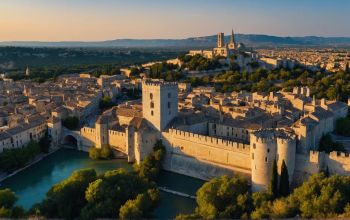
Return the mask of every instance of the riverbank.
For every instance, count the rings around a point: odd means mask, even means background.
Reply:
[[[8,178],[1,183],[1,188],[8,188],[15,192],[19,199],[16,204],[28,210],[35,204],[42,201],[52,186],[68,178],[74,171],[88,168],[95,169],[99,175],[110,170],[114,170],[120,168],[130,171],[134,168],[125,160],[118,159],[108,160],[94,160],[90,159],[87,153],[73,149],[59,148],[58,150],[27,168]],[[193,213],[197,203],[194,199],[172,194],[166,192],[160,191],[160,202],[158,206],[154,211],[153,218],[158,219],[173,219],[180,213],[188,214]],[[157,181],[157,185],[173,191],[175,191],[190,195],[195,195],[197,190],[201,187],[204,181],[175,173],[162,170]]]
[[[46,154],[40,153],[42,154],[37,155],[34,160],[33,160],[23,167],[16,170],[8,174],[6,173],[1,174],[0,177],[0,183],[5,180],[11,177],[28,168],[42,160],[53,153],[54,153],[61,148],[58,147],[54,147],[56,148],[52,148],[52,150]],[[1,187],[1,183],[0,185]]]

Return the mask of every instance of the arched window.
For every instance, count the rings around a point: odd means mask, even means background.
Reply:
[[[150,108],[154,108],[154,103],[152,101],[150,104]]]
[[[153,97],[153,94],[151,92],[150,94],[150,98],[152,101]]]
[[[153,109],[151,112],[152,117],[154,113],[153,114]]]

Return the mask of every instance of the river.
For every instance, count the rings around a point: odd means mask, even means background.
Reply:
[[[99,161],[91,160],[86,153],[68,149],[61,149],[56,152],[48,156],[41,161],[11,177],[1,182],[1,188],[9,188],[16,193],[19,198],[17,204],[28,209],[34,204],[39,202],[44,198],[47,191],[55,184],[69,177],[73,171],[86,168],[94,168],[98,173],[102,173],[106,171],[121,168],[128,170],[132,170],[132,165],[128,164],[126,160],[117,160]],[[195,200],[178,196],[163,192],[161,192],[159,205],[154,212],[154,218],[173,218],[180,213],[190,213],[194,211],[195,205]],[[194,196],[196,191],[204,182],[201,180],[165,171],[162,171],[160,175],[158,185],[166,187],[173,190],[183,192]]]

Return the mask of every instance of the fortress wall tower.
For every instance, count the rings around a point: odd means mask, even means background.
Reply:
[[[149,121],[158,131],[163,131],[172,119],[173,120],[178,114],[178,86],[176,82],[169,82],[150,80],[146,80],[142,82],[142,97],[143,113],[143,117]]]
[[[292,181],[295,167],[295,163],[296,157],[295,159],[296,151],[296,139],[294,135],[290,135],[282,134],[284,135],[279,135],[277,138],[277,156],[276,160],[277,160],[278,173],[281,174],[281,167],[284,159],[288,170],[289,178],[289,183],[293,182]]]
[[[108,123],[104,122],[102,121],[104,120],[97,120],[96,124],[95,125],[95,130],[96,138],[95,140],[96,148],[102,148],[103,145],[107,145],[108,143]]]
[[[252,177],[251,175],[252,185],[252,191],[254,192],[267,190],[270,180],[272,171],[273,161],[276,159],[277,145],[273,131],[267,130],[263,130],[252,133],[251,132],[250,145],[251,170]]]

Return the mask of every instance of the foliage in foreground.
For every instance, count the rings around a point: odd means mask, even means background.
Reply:
[[[137,168],[134,172],[128,172],[123,169],[109,171],[101,175],[97,175],[95,170],[91,169],[87,169],[74,172],[69,178],[55,185],[51,188],[42,202],[32,207],[31,214],[37,216],[43,216],[47,218],[54,218],[73,219],[77,218],[84,219],[109,218],[133,219],[138,218],[151,217],[151,212],[155,207],[159,197],[159,193],[153,181],[158,174],[161,167],[161,161],[164,155],[164,148],[160,140],[154,147],[154,152],[146,157]]]
[[[19,206],[15,206],[15,204],[18,198],[17,197],[14,192],[13,192],[9,189],[4,189],[0,190],[0,218],[19,218],[24,216],[24,209]]]
[[[224,177],[215,178],[201,187],[197,192],[197,207],[195,213],[190,215],[180,215],[176,217],[179,219],[185,219],[202,218],[206,219],[223,218],[251,218],[255,219],[266,218],[291,218],[298,215],[304,218],[323,218],[350,217],[350,177],[334,175],[329,177],[322,173],[312,176],[292,193],[285,197],[279,197],[275,198],[270,192],[262,192],[252,193],[248,190],[248,186],[247,182],[236,177],[232,178]]]

